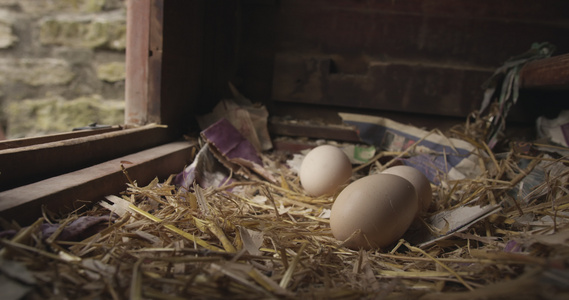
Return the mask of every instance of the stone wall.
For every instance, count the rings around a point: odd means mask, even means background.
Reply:
[[[105,124],[122,124],[124,116],[124,93],[126,26],[126,9],[125,0],[0,0],[0,126],[9,138],[13,138],[68,131],[76,127],[82,127],[92,123]]]

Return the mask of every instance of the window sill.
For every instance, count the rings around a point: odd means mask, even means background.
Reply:
[[[128,180],[120,166],[123,166],[131,179],[141,185],[145,185],[155,178],[164,178],[183,170],[184,166],[191,162],[193,148],[197,145],[193,142],[181,141],[168,143],[135,153],[110,160],[88,167],[33,183],[0,192],[0,216],[6,220],[13,220],[21,224],[29,224],[41,216],[44,208],[51,212],[64,215],[102,199],[108,194],[117,194],[125,190]]]
[[[172,141],[175,139],[167,127],[155,125],[149,125],[140,127],[113,131],[84,136],[75,137],[72,133],[61,135],[23,140],[16,142],[22,146],[0,150],[0,191],[10,189],[80,169],[112,159]],[[39,142],[37,145],[32,142]]]

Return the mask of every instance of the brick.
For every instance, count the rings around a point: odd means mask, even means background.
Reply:
[[[12,30],[11,26],[1,23],[0,24],[0,49],[4,49],[9,48],[15,44],[18,40],[18,38],[12,34]]]
[[[24,13],[33,14],[44,14],[66,12],[88,13],[99,12],[103,10],[107,0],[52,0],[48,1],[28,0],[20,0],[19,3],[20,7]]]
[[[40,23],[40,42],[44,45],[59,45],[71,47],[96,48],[103,48],[115,50],[124,50],[126,43],[126,21],[124,13],[120,12],[118,13],[114,13],[98,15],[94,17],[90,15],[78,16],[61,16],[45,18]]]
[[[115,125],[124,123],[124,101],[120,100],[103,100],[102,96],[94,95],[69,100],[59,97],[36,99],[28,99],[20,101],[14,101],[9,103],[6,108],[8,119],[8,126],[7,133],[9,138],[14,138],[28,136],[35,136],[45,134],[61,132],[67,132],[77,127],[82,127],[94,122],[101,124]],[[29,120],[35,120],[31,123]]]
[[[96,70],[97,72],[97,76],[100,80],[108,82],[116,82],[120,81],[125,80],[126,75],[126,71],[125,62],[113,62],[109,63],[98,65]]]
[[[49,58],[39,59],[32,58],[16,59],[0,58],[0,86],[10,84],[16,82],[21,82],[33,86],[44,86],[66,84],[70,82],[75,76],[75,75],[70,66],[65,60]]]
[[[0,6],[4,7],[9,6],[16,6],[14,5],[18,4],[18,0],[0,0]]]
[[[14,34],[12,29],[13,23],[13,18],[8,10],[0,10],[0,49],[4,49],[9,48],[15,44],[19,40]]]

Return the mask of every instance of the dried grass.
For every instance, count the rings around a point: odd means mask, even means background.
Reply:
[[[219,188],[203,189],[196,185],[193,192],[177,188],[168,180],[161,183],[157,180],[140,188],[134,181],[121,197],[113,196],[82,215],[97,216],[117,216],[106,222],[106,228],[81,241],[58,241],[56,231],[49,239],[41,239],[38,228],[43,218],[10,240],[2,239],[2,256],[22,263],[35,275],[37,287],[29,298],[85,299],[90,298],[119,299],[263,299],[272,298],[351,299],[526,299],[543,298],[562,299],[569,294],[569,253],[568,238],[569,198],[565,160],[542,155],[531,156],[512,150],[505,155],[495,155],[479,138],[484,126],[483,119],[456,129],[450,134],[476,145],[483,174],[477,178],[452,182],[445,181],[434,189],[435,205],[430,214],[466,205],[500,204],[502,209],[464,231],[421,248],[404,240],[389,248],[370,251],[355,251],[346,248],[332,236],[325,213],[331,208],[333,197],[309,197],[303,193],[296,176],[283,166],[283,158],[275,153],[266,155],[265,159],[275,162],[271,170],[280,180],[280,186],[259,180],[238,180]],[[380,153],[368,165],[356,168],[355,178],[394,163],[380,164],[380,158],[408,155],[413,153]],[[520,184],[536,168],[542,168],[545,179],[526,194]],[[81,216],[72,215],[59,223],[67,223]],[[518,166],[521,159],[529,160],[525,167]]]

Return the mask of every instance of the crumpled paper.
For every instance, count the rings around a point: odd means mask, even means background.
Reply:
[[[276,182],[276,180],[268,171],[263,168],[263,163],[261,158],[254,147],[228,120],[223,118],[201,132],[201,136],[210,146],[210,150],[213,154],[222,164],[235,173],[248,178],[253,177],[251,171],[272,182]]]
[[[221,119],[227,119],[254,147],[258,152],[271,149],[272,145],[267,126],[268,114],[266,107],[258,103],[254,104],[247,98],[240,94],[233,85],[228,83],[235,99],[226,99],[222,100],[216,105],[211,113],[197,117],[198,124],[202,130],[212,125]]]
[[[195,181],[201,188],[207,188],[211,186],[218,187],[226,183],[230,183],[229,172],[215,157],[210,150],[208,144],[205,144],[200,150],[194,159],[193,162],[175,177],[173,183],[186,189],[189,191]]]
[[[77,219],[67,224],[57,237],[57,240],[66,241],[75,241],[82,240],[87,237],[91,236],[94,232],[98,232],[100,230],[100,226],[107,226],[103,223],[107,223],[111,218],[110,216],[82,216]],[[40,226],[43,238],[47,239],[55,232],[58,230],[61,225],[59,224],[51,224],[45,223]]]
[[[487,205],[483,206],[461,206],[450,210],[442,211],[428,218],[426,221],[436,232],[431,232],[427,227],[423,226],[410,230],[404,235],[404,239],[421,248],[426,247],[438,241],[451,237],[456,233],[464,232],[474,224],[501,210],[500,205]]]
[[[222,118],[201,132],[202,137],[206,143],[200,150],[194,159],[193,162],[175,177],[173,183],[190,190],[194,182],[203,188],[214,187],[218,187],[232,182],[230,171],[246,178],[251,178],[258,175],[269,181],[276,182],[276,178],[263,167],[263,162],[257,151],[249,141],[226,119]]]
[[[33,275],[26,267],[24,263],[0,258],[0,286],[2,290],[2,299],[7,300],[11,300],[24,299],[27,294],[34,289],[37,282]]]
[[[478,158],[473,145],[465,141],[453,138],[448,138],[437,133],[426,131],[411,125],[405,125],[389,119],[380,117],[347,113],[338,113],[344,122],[357,128],[360,139],[370,145],[375,145],[377,149],[389,151],[404,151],[411,147],[415,147],[411,153],[415,154],[410,158],[400,160],[406,165],[412,166],[420,171],[433,183],[438,185],[443,177],[449,180],[459,180],[467,178],[474,178],[481,173],[478,163]]]
[[[537,134],[541,138],[549,138],[552,142],[565,147],[569,147],[569,110],[561,111],[557,117],[553,119],[549,119],[543,116],[538,117],[536,121]]]

